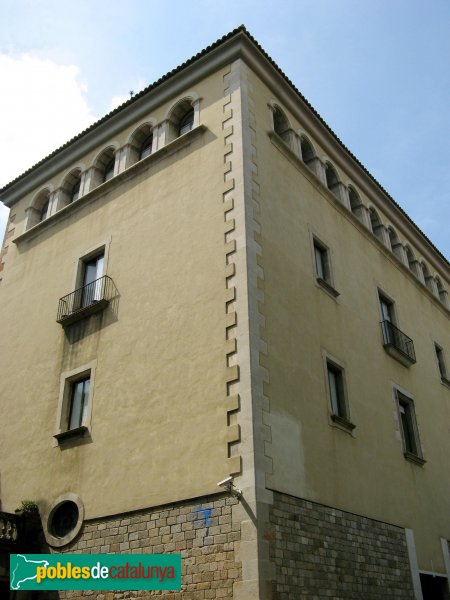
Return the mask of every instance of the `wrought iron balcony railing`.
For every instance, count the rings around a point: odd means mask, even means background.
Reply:
[[[0,512],[0,544],[14,544],[18,543],[19,539],[20,524],[19,519],[17,515],[3,512]]]
[[[105,275],[59,299],[59,303],[57,317],[57,322],[65,326],[96,312],[103,310],[111,301],[115,288],[111,278]]]
[[[406,366],[410,366],[416,362],[416,358],[413,340],[389,321],[384,319],[381,324],[384,342],[384,346],[387,352]]]

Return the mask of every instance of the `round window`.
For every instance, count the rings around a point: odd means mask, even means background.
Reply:
[[[81,530],[84,518],[84,506],[79,496],[73,493],[65,493],[57,498],[49,508],[44,517],[43,521],[46,540],[50,546],[59,548],[72,542],[77,537]]]
[[[54,512],[51,521],[51,527],[50,525],[51,533],[55,536],[61,538],[65,537],[73,531],[77,525],[79,516],[78,506],[73,501],[66,501],[59,505]]]

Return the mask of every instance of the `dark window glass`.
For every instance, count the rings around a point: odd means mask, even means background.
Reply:
[[[153,135],[154,134],[149,134],[144,140],[141,146],[139,158],[139,161],[148,156],[152,153]]]
[[[73,186],[71,191],[70,198],[70,202],[73,202],[77,200],[79,196],[80,189],[80,185],[81,181],[82,180],[78,179]]]
[[[62,538],[69,534],[76,527],[79,516],[79,511],[77,506],[74,502],[68,501],[57,507],[53,514],[50,528],[51,532],[54,536]]]
[[[194,118],[194,110],[192,107],[184,116],[180,121],[179,123],[178,130],[178,136],[180,136],[186,133],[192,129],[193,128]]]
[[[435,345],[435,349],[440,375],[442,379],[447,379],[447,372],[444,355],[442,348],[440,348],[436,343]]]
[[[105,165],[103,173],[103,182],[105,182],[112,178],[114,175],[115,157],[114,157]]]
[[[330,398],[332,413],[345,419],[347,418],[347,413],[345,401],[342,371],[333,365],[329,364],[327,365],[329,386]]]
[[[40,221],[42,221],[46,219],[48,215],[49,204],[49,200],[46,200],[40,211],[39,220]]]
[[[104,260],[104,255],[102,254],[94,258],[88,260],[83,263],[83,278],[81,292],[81,306],[85,307],[90,305],[94,302],[100,300],[102,295],[102,282],[101,278],[103,274]]]
[[[403,400],[399,400],[399,408],[404,441],[405,446],[405,450],[413,454],[417,454],[417,447],[414,432],[414,428],[412,411],[412,407],[411,403]]]
[[[68,430],[71,430],[80,427],[85,419],[85,415],[87,408],[90,384],[90,379],[88,376],[87,378],[71,383],[70,411],[69,412]]]

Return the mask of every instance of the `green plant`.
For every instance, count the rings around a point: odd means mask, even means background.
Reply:
[[[39,511],[38,505],[34,501],[30,500],[23,500],[19,509],[25,513],[28,513],[37,514]]]

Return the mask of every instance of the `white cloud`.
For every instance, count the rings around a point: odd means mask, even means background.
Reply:
[[[87,102],[87,87],[78,81],[79,72],[78,67],[71,65],[63,65],[29,54],[16,55],[0,54],[0,79],[2,83],[2,93],[0,97],[0,187],[6,184],[91,124],[96,120]],[[0,244],[3,237],[8,210],[0,203]]]

